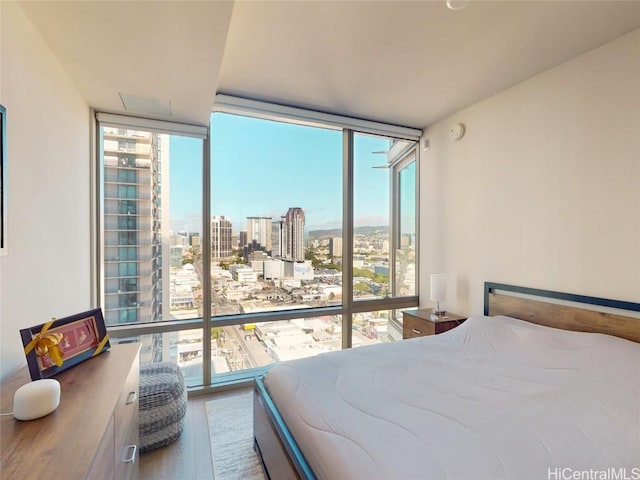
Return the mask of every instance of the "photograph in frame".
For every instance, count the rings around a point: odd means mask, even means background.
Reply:
[[[61,372],[97,355],[110,348],[109,340],[101,309],[97,308],[60,319],[53,319],[46,323],[25,329],[20,330],[25,353],[32,380],[50,378]]]

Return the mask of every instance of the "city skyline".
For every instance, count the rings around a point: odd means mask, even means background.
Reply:
[[[221,127],[211,129],[221,143],[213,142],[210,185],[212,198],[210,217],[203,220],[212,240],[202,245],[203,156],[203,140],[101,125],[103,160],[103,211],[104,279],[102,292],[105,321],[109,325],[193,319],[204,315],[204,302],[210,299],[212,316],[260,313],[341,305],[346,282],[351,285],[353,298],[367,300],[387,298],[390,292],[403,296],[416,294],[415,243],[406,235],[411,235],[412,200],[415,196],[415,164],[410,162],[397,177],[399,204],[404,207],[399,215],[401,240],[394,256],[389,238],[391,172],[387,159],[398,158],[405,145],[388,139],[354,134],[353,196],[354,216],[352,272],[342,270],[343,132],[225,115]],[[257,320],[218,330],[212,341],[213,372],[220,373],[261,366],[287,358],[297,358],[341,347],[342,315],[300,318],[263,323]],[[159,361],[168,356],[197,379],[208,334],[197,330],[155,333],[141,337],[145,361]],[[388,311],[354,313],[351,336],[354,346],[402,339],[401,323]],[[210,280],[204,280],[207,246],[211,252]],[[312,238],[308,233],[318,228],[324,232]]]
[[[307,218],[306,231],[342,227],[342,131],[305,126],[218,113],[212,116],[211,167],[211,216],[224,216],[230,220],[234,232],[247,230],[247,218],[254,217],[280,218],[292,207],[303,208]],[[200,140],[186,137],[171,136],[170,141],[170,229],[175,232],[181,231],[202,232],[202,149]],[[376,152],[385,152],[389,147],[389,139],[365,135],[356,135],[354,173],[358,198],[354,206],[354,226],[377,225],[388,225],[389,218],[388,195],[388,170],[373,168],[386,163],[386,156]]]

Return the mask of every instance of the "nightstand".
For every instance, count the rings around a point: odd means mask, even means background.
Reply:
[[[425,308],[423,309],[407,310],[403,312],[403,339],[439,334],[452,329],[464,322],[468,318],[452,313],[447,313],[441,316],[432,317],[433,308]]]

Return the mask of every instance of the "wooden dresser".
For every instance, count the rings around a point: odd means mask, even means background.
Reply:
[[[16,480],[44,478],[107,480],[125,480],[137,478],[138,460],[138,399],[139,377],[139,344],[113,345],[110,350],[65,371],[55,377],[61,384],[61,400],[58,409],[50,415],[31,421],[18,421],[12,416],[0,416],[0,478]],[[18,388],[30,381],[29,370],[25,367],[1,384],[1,412],[11,412],[13,408],[13,395]]]
[[[447,313],[441,316],[432,316],[433,309],[429,308],[423,308],[425,309],[405,310],[403,313],[403,339],[439,334],[454,328],[465,321],[467,317],[451,313]]]

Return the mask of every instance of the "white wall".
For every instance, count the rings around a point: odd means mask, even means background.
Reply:
[[[88,106],[62,67],[15,3],[2,1],[1,6],[1,78],[0,101],[7,109],[8,127],[8,255],[0,258],[0,380],[26,363],[19,334],[19,329],[45,322],[53,316],[62,317],[91,307],[90,256],[90,160],[90,114]]]
[[[640,29],[626,35],[459,112],[425,130],[431,149],[421,153],[421,297],[423,306],[429,306],[429,274],[442,272],[448,275],[448,310],[465,314],[482,313],[484,280],[640,302]],[[448,138],[449,126],[459,122],[466,126],[466,135],[455,143]]]

